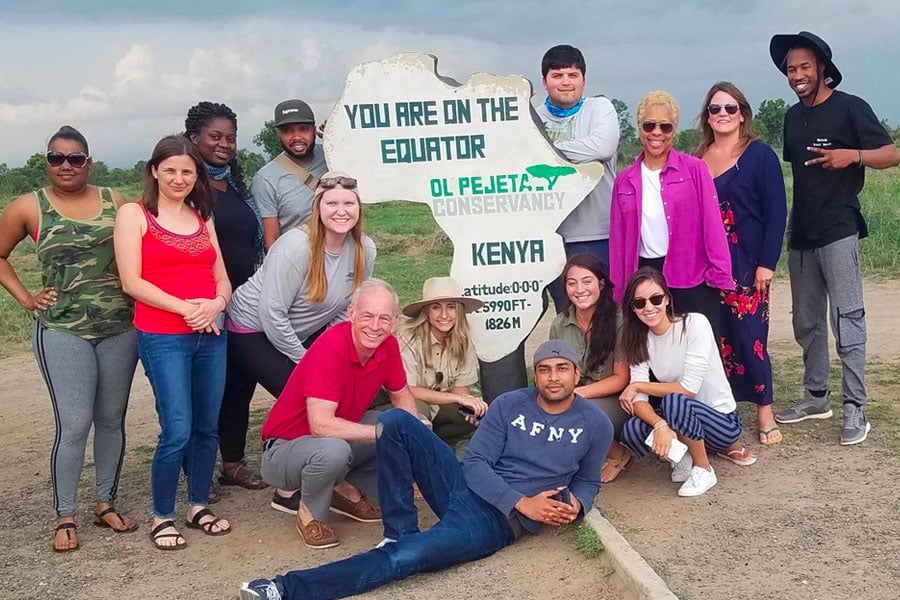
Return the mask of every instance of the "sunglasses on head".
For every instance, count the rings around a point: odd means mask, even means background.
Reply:
[[[85,166],[89,158],[87,155],[81,152],[75,152],[67,155],[57,151],[48,151],[45,156],[47,164],[52,167],[60,167],[64,162],[68,162],[73,168],[81,168]]]
[[[723,108],[727,114],[732,115],[736,114],[739,110],[739,106],[735,104],[727,104],[723,105],[719,104],[708,104],[707,110],[710,115],[717,115]]]
[[[658,127],[663,134],[671,134],[674,130],[674,125],[669,122],[659,121],[661,122],[648,120],[643,122],[641,125],[642,130],[646,133],[651,133]]]
[[[326,178],[320,179],[319,184],[321,188],[330,189],[339,186],[346,189],[352,189],[357,187],[357,180],[349,177],[334,177],[332,178]]]
[[[631,302],[631,307],[635,310],[640,310],[644,309],[648,300],[654,306],[660,306],[665,298],[665,294],[660,293],[652,295],[648,298],[634,298]]]

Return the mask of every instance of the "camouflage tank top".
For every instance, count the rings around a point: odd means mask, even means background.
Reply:
[[[56,304],[45,311],[35,311],[36,318],[47,328],[66,332],[85,339],[103,338],[123,333],[132,327],[133,301],[122,291],[114,256],[113,235],[116,212],[111,189],[99,187],[100,209],[96,216],[88,220],[78,220],[65,217],[53,207],[45,189],[36,190],[39,209],[39,219],[36,248],[41,268],[43,286],[52,286],[58,294]]]

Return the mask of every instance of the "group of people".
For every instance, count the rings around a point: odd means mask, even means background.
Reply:
[[[604,177],[559,227],[568,259],[559,279],[548,288],[558,313],[534,360],[535,387],[508,391],[489,404],[479,396],[477,363],[465,315],[482,307],[447,276],[428,279],[420,299],[401,308],[390,284],[372,277],[377,248],[364,231],[359,181],[347,173],[327,170],[311,108],[299,99],[277,104],[273,121],[284,151],[255,175],[248,189],[236,156],[237,117],[225,104],[202,101],[188,110],[184,134],[160,139],[147,163],[141,200],[129,204],[117,191],[88,185],[91,157],[84,135],[65,125],[49,139],[46,155],[49,186],[13,200],[0,217],[0,283],[33,316],[32,346],[51,398],[57,427],[50,462],[57,522],[52,549],[64,553],[78,548],[75,499],[90,425],[95,429],[96,524],[126,534],[139,526],[114,508],[124,451],[124,421],[128,392],[139,357],[153,390],[161,431],[151,467],[151,542],[161,550],[180,550],[187,544],[176,521],[176,493],[182,470],[188,482],[183,525],[215,537],[230,533],[232,524],[208,508],[217,452],[221,454],[220,484],[256,489],[273,486],[272,508],[295,515],[296,530],[307,547],[328,549],[340,541],[327,519],[330,511],[363,522],[384,522],[384,539],[374,550],[339,562],[242,585],[242,599],[333,598],[357,593],[412,574],[486,556],[543,525],[559,526],[585,516],[600,488],[648,453],[670,461],[679,496],[701,496],[717,483],[708,452],[742,466],[757,460],[740,442],[742,427],[735,400],[756,402],[760,444],[781,442],[778,424],[831,416],[826,322],[830,317],[844,371],[842,444],[862,443],[871,428],[864,414],[865,322],[857,241],[867,234],[857,198],[867,167],[886,168],[900,163],[897,150],[865,101],[834,89],[841,80],[827,44],[811,32],[773,36],[769,53],[800,101],[786,113],[783,158],[793,166],[794,197],[788,246],[795,335],[804,352],[804,391],[801,403],[774,414],[771,365],[767,351],[769,290],[785,231],[785,189],[778,157],[752,133],[752,108],[743,93],[730,82],[715,83],[706,94],[698,120],[702,140],[693,157],[672,149],[680,107],[666,91],[649,92],[636,107],[642,154],[617,175],[618,116],[606,97],[584,97],[586,65],[580,50],[568,45],[548,49],[541,68],[546,101],[536,109],[551,143],[572,162],[602,161]],[[277,398],[262,428],[263,451],[259,471],[244,460],[250,402],[258,383]],[[42,273],[42,289],[29,292],[8,261],[11,251],[27,236],[35,242]],[[414,500],[420,494],[441,520],[431,530],[419,533]],[[458,462],[449,443],[471,435],[464,457]],[[371,410],[380,392],[391,410]]]

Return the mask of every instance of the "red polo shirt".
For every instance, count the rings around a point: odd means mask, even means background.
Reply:
[[[263,441],[272,438],[293,439],[310,434],[306,398],[312,397],[337,403],[336,416],[358,423],[382,385],[390,391],[398,391],[406,386],[407,380],[396,338],[390,335],[375,351],[372,357],[364,364],[360,361],[352,340],[350,322],[343,322],[330,328],[316,340],[299,362],[269,414],[262,428]]]

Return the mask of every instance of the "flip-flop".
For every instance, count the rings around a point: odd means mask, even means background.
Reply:
[[[117,534],[131,533],[138,529],[138,525],[135,521],[130,527],[125,526],[125,521],[123,517],[114,507],[111,506],[99,513],[95,513],[95,517],[94,524],[100,527],[104,527],[112,529]],[[120,529],[113,526],[103,518],[108,515],[114,515],[124,527]]]
[[[783,437],[778,426],[774,426],[766,430],[760,429],[759,434],[759,440],[762,445],[770,446],[781,443],[783,441]]]
[[[739,448],[741,449],[732,450],[726,453],[720,452],[716,455],[739,466],[748,466],[752,465],[757,461],[757,457],[750,452],[744,447]]]
[[[76,523],[72,522],[64,522],[59,524],[58,524],[54,531],[54,538],[53,551],[59,553],[71,552],[79,549],[79,544],[76,538],[76,544],[74,547],[66,548],[57,548],[55,544],[55,538],[57,533],[62,530],[66,533],[67,542],[72,541],[72,531],[77,531]]]

